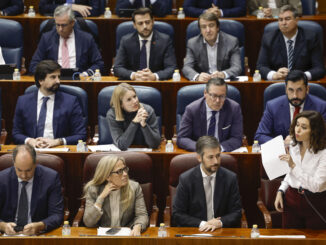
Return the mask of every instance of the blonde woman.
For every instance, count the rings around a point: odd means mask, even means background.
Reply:
[[[126,83],[121,83],[114,89],[110,103],[111,107],[106,116],[109,125],[110,131],[114,143],[120,150],[126,150],[131,145],[144,145],[151,148],[157,148],[160,143],[160,134],[157,119],[153,108],[149,105],[140,103],[135,90],[132,86]]]
[[[148,216],[143,196],[142,190],[138,182],[129,180],[128,173],[129,170],[125,163],[124,158],[115,156],[105,156],[98,163],[93,179],[86,184],[84,188],[84,195],[86,199],[86,203],[85,212],[83,218],[84,224],[88,227],[96,227],[100,226],[107,227],[132,227],[131,236],[139,236],[141,232],[147,228],[148,224]]]

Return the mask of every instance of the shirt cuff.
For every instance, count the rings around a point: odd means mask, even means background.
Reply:
[[[273,75],[277,72],[273,71],[270,71],[267,76],[267,80],[273,80]]]
[[[159,81],[159,77],[157,73],[154,73],[154,74],[156,77],[156,81]]]
[[[150,2],[151,4],[155,4],[157,0],[150,0]]]
[[[62,138],[63,144],[63,145],[67,145],[66,139],[64,138]]]
[[[198,72],[192,79],[191,81],[196,81],[198,77],[200,74]]]
[[[207,222],[205,221],[201,221],[199,227],[200,228],[204,226]]]
[[[130,4],[134,4],[135,0],[129,0]]]
[[[308,80],[312,80],[312,76],[310,72],[309,71],[305,71],[307,72],[304,72],[307,77]]]
[[[132,78],[135,72],[132,72],[130,76],[130,80],[132,80]]]
[[[223,11],[222,9],[219,9],[221,14],[221,18],[222,17],[224,16]]]
[[[32,138],[28,137],[27,137],[24,142],[24,144],[27,144],[28,140]]]
[[[225,77],[224,79],[228,79],[229,77],[228,73],[224,71],[221,71],[224,73]]]

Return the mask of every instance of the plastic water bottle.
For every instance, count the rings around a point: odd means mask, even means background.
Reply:
[[[82,140],[78,140],[77,148],[77,152],[84,152],[85,150],[85,145],[83,141]]]
[[[93,81],[101,81],[101,74],[99,69],[96,69],[94,74],[93,77]]]
[[[62,236],[70,236],[71,234],[71,228],[68,221],[64,221],[64,224],[62,228]]]
[[[178,69],[176,69],[173,74],[173,80],[174,82],[178,82],[181,81],[181,76]]]
[[[28,17],[35,17],[35,11],[33,6],[29,6],[28,15]]]
[[[161,223],[159,228],[158,231],[158,237],[167,237],[167,231],[164,223]]]
[[[253,145],[252,146],[252,153],[259,153],[261,150],[260,146],[258,142],[258,140],[255,140]]]
[[[259,70],[255,70],[254,76],[253,77],[253,81],[256,82],[260,82],[261,80],[261,73],[260,75]]]
[[[265,14],[264,16],[263,8],[264,7],[260,6],[257,13],[257,18],[260,19],[264,18]]]
[[[111,12],[109,7],[106,7],[105,10],[104,14],[104,18],[111,18],[112,16],[112,12]]]
[[[20,73],[18,68],[15,68],[13,74],[13,80],[17,81],[21,79]]]
[[[256,224],[254,224],[251,230],[251,238],[259,238],[260,234],[258,227]]]
[[[165,152],[173,152],[174,151],[174,147],[172,141],[173,140],[168,140],[166,145],[165,148]]]
[[[183,10],[183,8],[179,8],[179,10],[177,16],[178,19],[184,19],[185,18],[185,14]]]

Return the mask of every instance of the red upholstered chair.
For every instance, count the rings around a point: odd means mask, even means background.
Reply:
[[[60,179],[62,187],[62,191],[64,198],[64,221],[68,220],[69,216],[68,203],[68,199],[65,194],[65,179],[64,162],[61,158],[55,155],[47,154],[37,154],[36,161],[37,164],[40,164],[47,167],[52,169],[58,172],[60,176]],[[10,167],[13,166],[13,158],[12,154],[5,154],[0,157],[0,171]]]
[[[196,167],[199,163],[196,156],[196,153],[191,153],[189,154],[184,154],[176,156],[172,159],[170,164],[169,193],[169,197],[167,200],[167,207],[164,212],[164,220],[167,225],[175,225],[171,222],[172,212],[172,205],[174,197],[176,193],[176,189],[179,181],[179,176],[184,172],[191,168]],[[238,175],[238,171],[237,160],[233,156],[225,154],[221,154],[221,166],[232,171]],[[246,229],[248,226],[245,214],[243,209],[242,212],[241,227]]]
[[[99,161],[102,157],[109,155],[117,155],[125,158],[126,164],[129,168],[129,177],[137,182],[141,185],[148,214],[150,218],[150,226],[156,226],[158,212],[156,207],[153,207],[153,196],[152,175],[153,177],[152,168],[152,160],[147,154],[135,152],[106,152],[104,153],[96,153],[89,155],[86,159],[84,164],[83,175],[83,184],[85,184],[92,179],[96,168]],[[73,226],[76,227],[83,225],[82,220],[84,214],[85,206],[85,199],[82,198],[81,205],[75,218],[73,222]]]

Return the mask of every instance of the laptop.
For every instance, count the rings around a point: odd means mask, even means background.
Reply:
[[[15,67],[16,69],[16,64],[4,64],[0,65],[0,79],[5,80],[12,80],[13,78],[13,74]]]
[[[118,16],[121,17],[131,17],[133,12],[137,9],[131,9],[127,8],[129,9],[124,8],[120,8],[118,12]]]
[[[79,69],[77,68],[61,68],[60,80],[80,80],[79,75]]]

